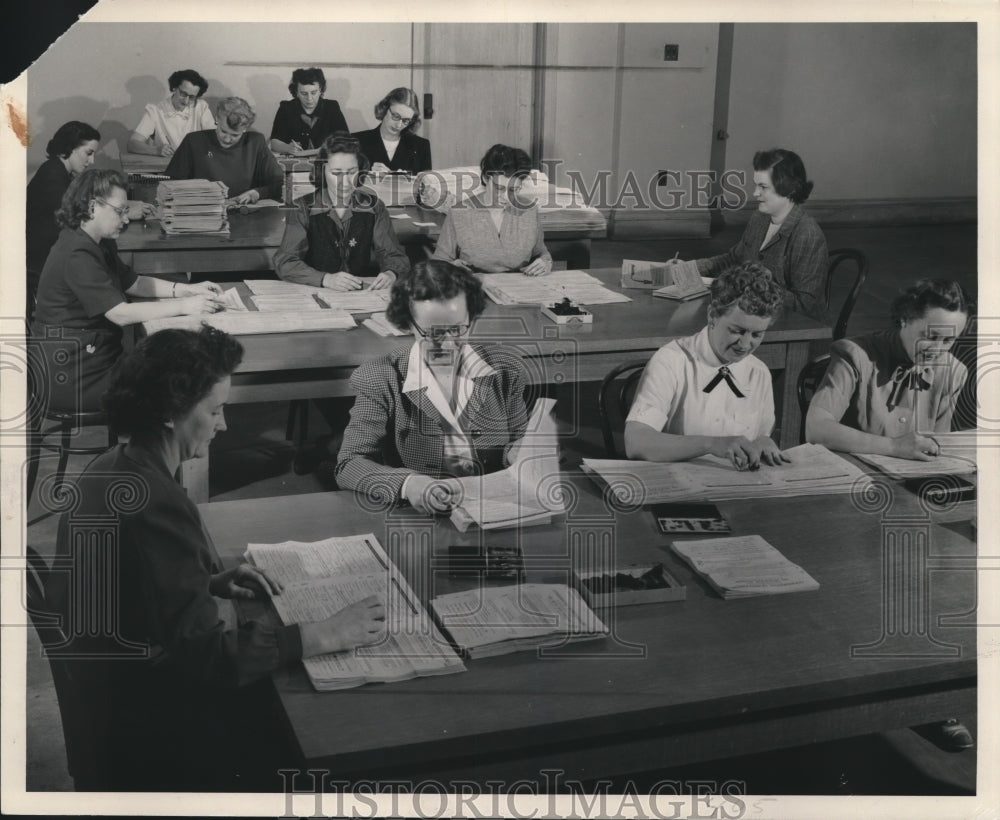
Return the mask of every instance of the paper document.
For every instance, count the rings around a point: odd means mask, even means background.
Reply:
[[[196,330],[204,323],[233,335],[245,335],[351,329],[357,325],[349,313],[338,310],[317,310],[306,313],[300,311],[294,312],[226,311],[214,314],[172,317],[150,320],[143,323],[146,332],[150,334],[165,328],[179,328]]]
[[[248,310],[236,288],[223,289],[223,294],[219,297],[226,311],[244,311]]]

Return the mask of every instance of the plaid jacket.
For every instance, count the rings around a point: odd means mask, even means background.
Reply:
[[[355,489],[382,501],[399,500],[404,481],[410,474],[419,473],[437,477],[443,477],[444,439],[441,414],[428,398],[426,388],[403,393],[409,366],[410,346],[404,346],[360,366],[350,378],[356,399],[337,460],[336,472],[338,485],[344,489]],[[475,345],[474,350],[495,372],[475,378],[475,387],[458,420],[471,437],[478,469],[484,474],[503,469],[510,446],[524,436],[527,424],[521,373],[514,363],[516,359],[496,345]]]

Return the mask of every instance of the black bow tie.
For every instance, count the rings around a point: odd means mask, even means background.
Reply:
[[[895,369],[892,378],[893,384],[887,402],[887,407],[890,412],[900,404],[905,390],[919,391],[929,389],[931,384],[922,376],[920,368],[916,365],[906,368],[901,365]]]
[[[735,396],[739,398],[744,398],[744,394],[739,390],[734,381],[728,367],[724,366],[719,368],[718,372],[703,390],[703,392],[708,393],[712,392],[719,383],[724,380],[727,384]]]

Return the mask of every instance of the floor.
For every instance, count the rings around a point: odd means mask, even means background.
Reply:
[[[798,793],[861,794],[968,794],[975,791],[976,750],[946,753],[912,730],[900,731],[747,760],[719,762],[717,771],[753,772],[758,793],[783,789]],[[890,302],[900,288],[921,277],[957,279],[974,293],[977,285],[976,226],[969,225],[886,228],[837,228],[825,230],[830,248],[857,247],[869,256],[869,278],[849,325],[850,336],[886,326]],[[252,498],[324,491],[316,474],[296,475],[292,469],[295,448],[284,439],[287,403],[236,406],[227,410],[228,431],[218,436],[212,447],[210,486],[213,500]],[[52,678],[33,629],[28,631],[27,692],[27,788],[32,791],[64,791],[73,789],[66,768],[61,726]],[[621,259],[668,259],[678,251],[683,259],[705,256],[728,249],[739,235],[730,228],[709,240],[594,241],[592,257],[593,267],[619,266]],[[579,433],[567,446],[576,455],[600,455],[603,451],[597,422],[594,383],[582,387],[578,408],[564,399],[559,404],[561,417],[572,414]],[[45,555],[53,548],[56,521],[33,499],[28,518],[28,542]],[[314,435],[322,432],[323,423],[313,409],[309,427]],[[70,462],[70,471],[82,468],[90,457],[77,457]],[[54,468],[54,459],[46,459],[41,465],[40,479]],[[99,431],[83,431],[80,435],[100,440]],[[975,732],[975,716],[961,716]],[[691,778],[705,772],[678,772]]]

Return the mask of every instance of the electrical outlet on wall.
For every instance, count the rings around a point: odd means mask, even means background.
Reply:
[[[679,61],[679,44],[665,44],[664,49],[664,61]]]

